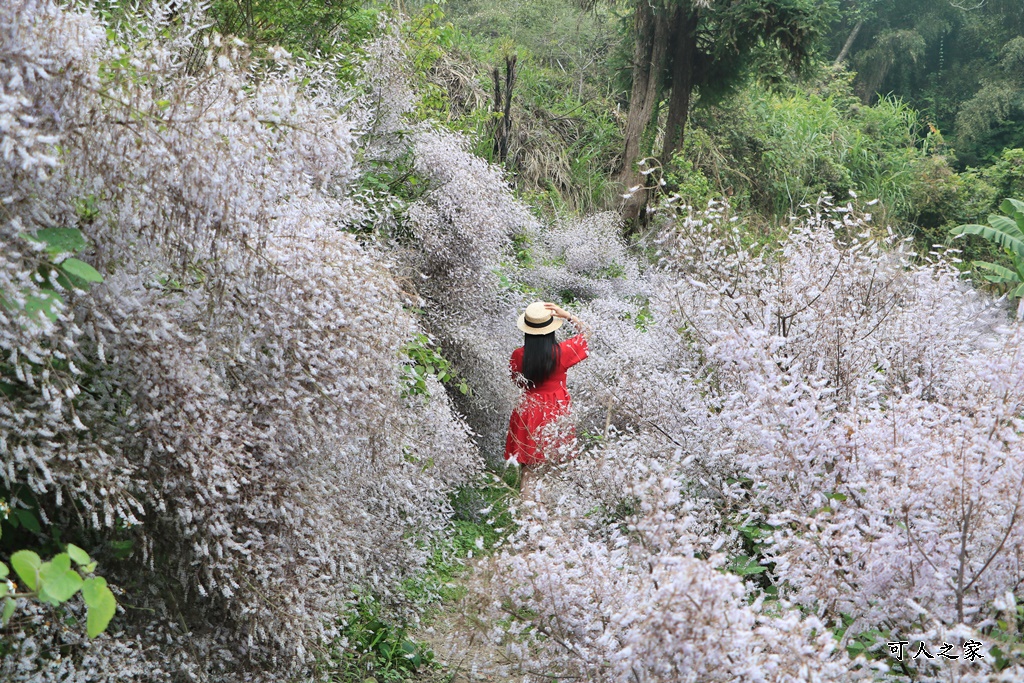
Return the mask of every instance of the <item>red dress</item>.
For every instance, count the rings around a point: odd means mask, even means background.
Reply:
[[[544,461],[543,445],[538,443],[541,439],[540,429],[568,411],[571,402],[566,386],[566,370],[588,356],[587,341],[581,334],[560,343],[559,361],[551,375],[537,386],[526,389],[518,407],[514,410],[510,418],[504,457],[507,461],[514,456],[520,464],[529,465]],[[513,377],[521,373],[524,348],[520,347],[513,352],[510,359],[510,367]]]

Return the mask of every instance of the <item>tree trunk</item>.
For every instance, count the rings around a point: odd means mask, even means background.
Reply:
[[[639,156],[644,133],[650,123],[663,79],[663,71],[669,28],[669,18],[663,6],[652,7],[647,0],[638,0],[635,18],[636,33],[636,46],[634,51],[633,82],[625,135],[625,145],[619,179],[627,191],[631,188],[643,183],[642,176],[634,167]],[[647,190],[641,187],[627,198],[622,209],[623,217],[630,225],[640,218],[647,203]]]
[[[675,153],[682,149],[685,136],[685,131],[693,86],[696,45],[697,11],[686,7],[678,7],[672,21],[674,38],[673,51],[671,57],[672,86],[661,163],[668,164]]]
[[[842,64],[848,56],[849,52],[863,25],[863,21],[858,21],[847,38],[839,54],[836,58],[833,65],[838,66]]]
[[[495,123],[493,152],[499,163],[505,164],[507,157],[509,140],[511,129],[511,99],[516,77],[517,55],[505,58],[505,89],[503,97],[501,86],[500,70],[496,66],[492,72],[494,91],[493,111],[497,115]]]
[[[625,145],[619,178],[625,184],[632,173],[632,167],[637,157],[642,136],[650,116],[650,111],[643,111],[647,96],[654,39],[654,12],[646,0],[637,0],[634,23],[635,43],[632,70],[632,84],[624,138]]]

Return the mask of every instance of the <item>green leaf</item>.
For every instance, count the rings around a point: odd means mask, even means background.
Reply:
[[[90,638],[94,638],[105,630],[116,612],[117,603],[105,580],[101,577],[95,577],[86,580],[82,588],[82,594],[87,607],[87,633]]]
[[[6,581],[0,581],[0,598],[6,597],[9,591],[9,587]]]
[[[972,265],[980,270],[987,271],[992,274],[983,274],[982,277],[989,282],[998,283],[1014,283],[1022,281],[1020,276],[1013,271],[1003,266],[993,263],[981,261],[973,261]]]
[[[401,645],[401,650],[404,656],[412,666],[414,670],[418,668],[422,661],[417,645],[409,640],[404,640]]]
[[[89,264],[75,258],[68,258],[61,262],[60,267],[69,274],[91,283],[99,283],[103,281],[102,275]]]
[[[0,562],[0,579],[5,579],[9,574],[9,569],[5,563]]]
[[[80,566],[89,564],[92,561],[88,554],[84,550],[77,546],[69,543],[66,548],[67,553],[76,564]]]
[[[1013,224],[1014,234],[1008,233],[991,226],[972,224],[962,225],[952,229],[950,233],[954,235],[966,234],[977,235],[1011,251],[1020,255],[1024,255],[1024,237],[1014,222]],[[995,218],[1004,218],[993,215],[990,219]]]
[[[36,533],[41,533],[41,526],[34,514],[30,511],[25,509],[17,509],[13,511],[19,521],[21,526],[30,531]]]
[[[1024,201],[1016,200],[1018,199],[1006,198],[1000,206],[1000,210],[1006,214],[1011,216],[1015,214],[1024,214]]]
[[[49,562],[44,563],[39,571],[40,583],[38,592],[41,600],[54,605],[58,605],[70,599],[83,585],[83,581],[78,572],[70,568],[71,558],[66,552],[57,555]]]
[[[83,250],[88,245],[80,230],[72,228],[47,228],[38,231],[33,235],[23,235],[26,239],[46,244],[47,253],[54,256],[64,253],[71,253]]]
[[[41,311],[46,317],[55,323],[57,316],[56,304],[63,303],[63,298],[55,291],[43,289],[37,294],[29,294],[26,298],[26,302],[23,310],[30,318],[37,319],[37,313]]]
[[[16,605],[15,601],[12,598],[8,597],[4,599],[4,606],[2,616],[0,619],[0,624],[6,626],[14,612]]]
[[[729,566],[728,570],[741,576],[761,573],[767,571],[767,567],[757,563],[756,559],[746,556],[737,556]]]
[[[23,583],[32,591],[36,591],[37,583],[38,573],[42,563],[40,557],[34,552],[30,550],[21,550],[12,554],[10,561],[13,568]]]
[[[834,500],[842,502],[847,500],[847,495],[840,493],[831,493],[826,495],[826,499]]]
[[[109,544],[113,551],[114,559],[127,559],[133,552],[133,542],[130,538],[126,540],[118,540],[110,541]]]
[[[82,571],[88,574],[94,572],[96,568],[97,564],[95,561],[93,561],[86,564],[81,567]]]
[[[989,223],[993,228],[1019,239],[1024,239],[1024,233],[1022,233],[1016,221],[1009,217],[996,214],[989,214]]]

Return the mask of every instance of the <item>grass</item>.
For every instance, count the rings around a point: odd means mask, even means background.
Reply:
[[[513,500],[518,498],[518,468],[508,468],[498,471],[486,471],[480,480],[453,493],[450,499],[453,515],[449,526],[431,549],[431,554],[423,570],[401,583],[399,601],[419,617],[419,623],[393,616],[379,597],[371,594],[361,595],[343,621],[342,638],[325,652],[317,669],[318,677],[333,681],[352,681],[386,683],[414,680],[436,680],[444,674],[428,644],[414,640],[411,634],[414,627],[428,625],[450,604],[462,598],[467,590],[458,582],[468,569],[466,560],[491,554],[514,531],[515,523],[509,508]]]

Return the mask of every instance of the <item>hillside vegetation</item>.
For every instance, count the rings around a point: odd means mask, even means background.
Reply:
[[[1009,2],[896,9],[897,3],[770,0],[667,2],[306,2],[302,0],[113,3],[102,1],[11,0],[0,6],[0,582],[0,679],[14,681],[754,681],[1012,681],[1024,678],[1024,612],[1016,596],[1024,579],[1024,325],[1024,136],[1015,61],[1023,29]],[[502,461],[508,417],[521,397],[507,370],[519,313],[534,300],[559,302],[594,327],[588,358],[568,373],[575,437],[522,497],[517,468]],[[953,33],[986,37],[973,47]]]

